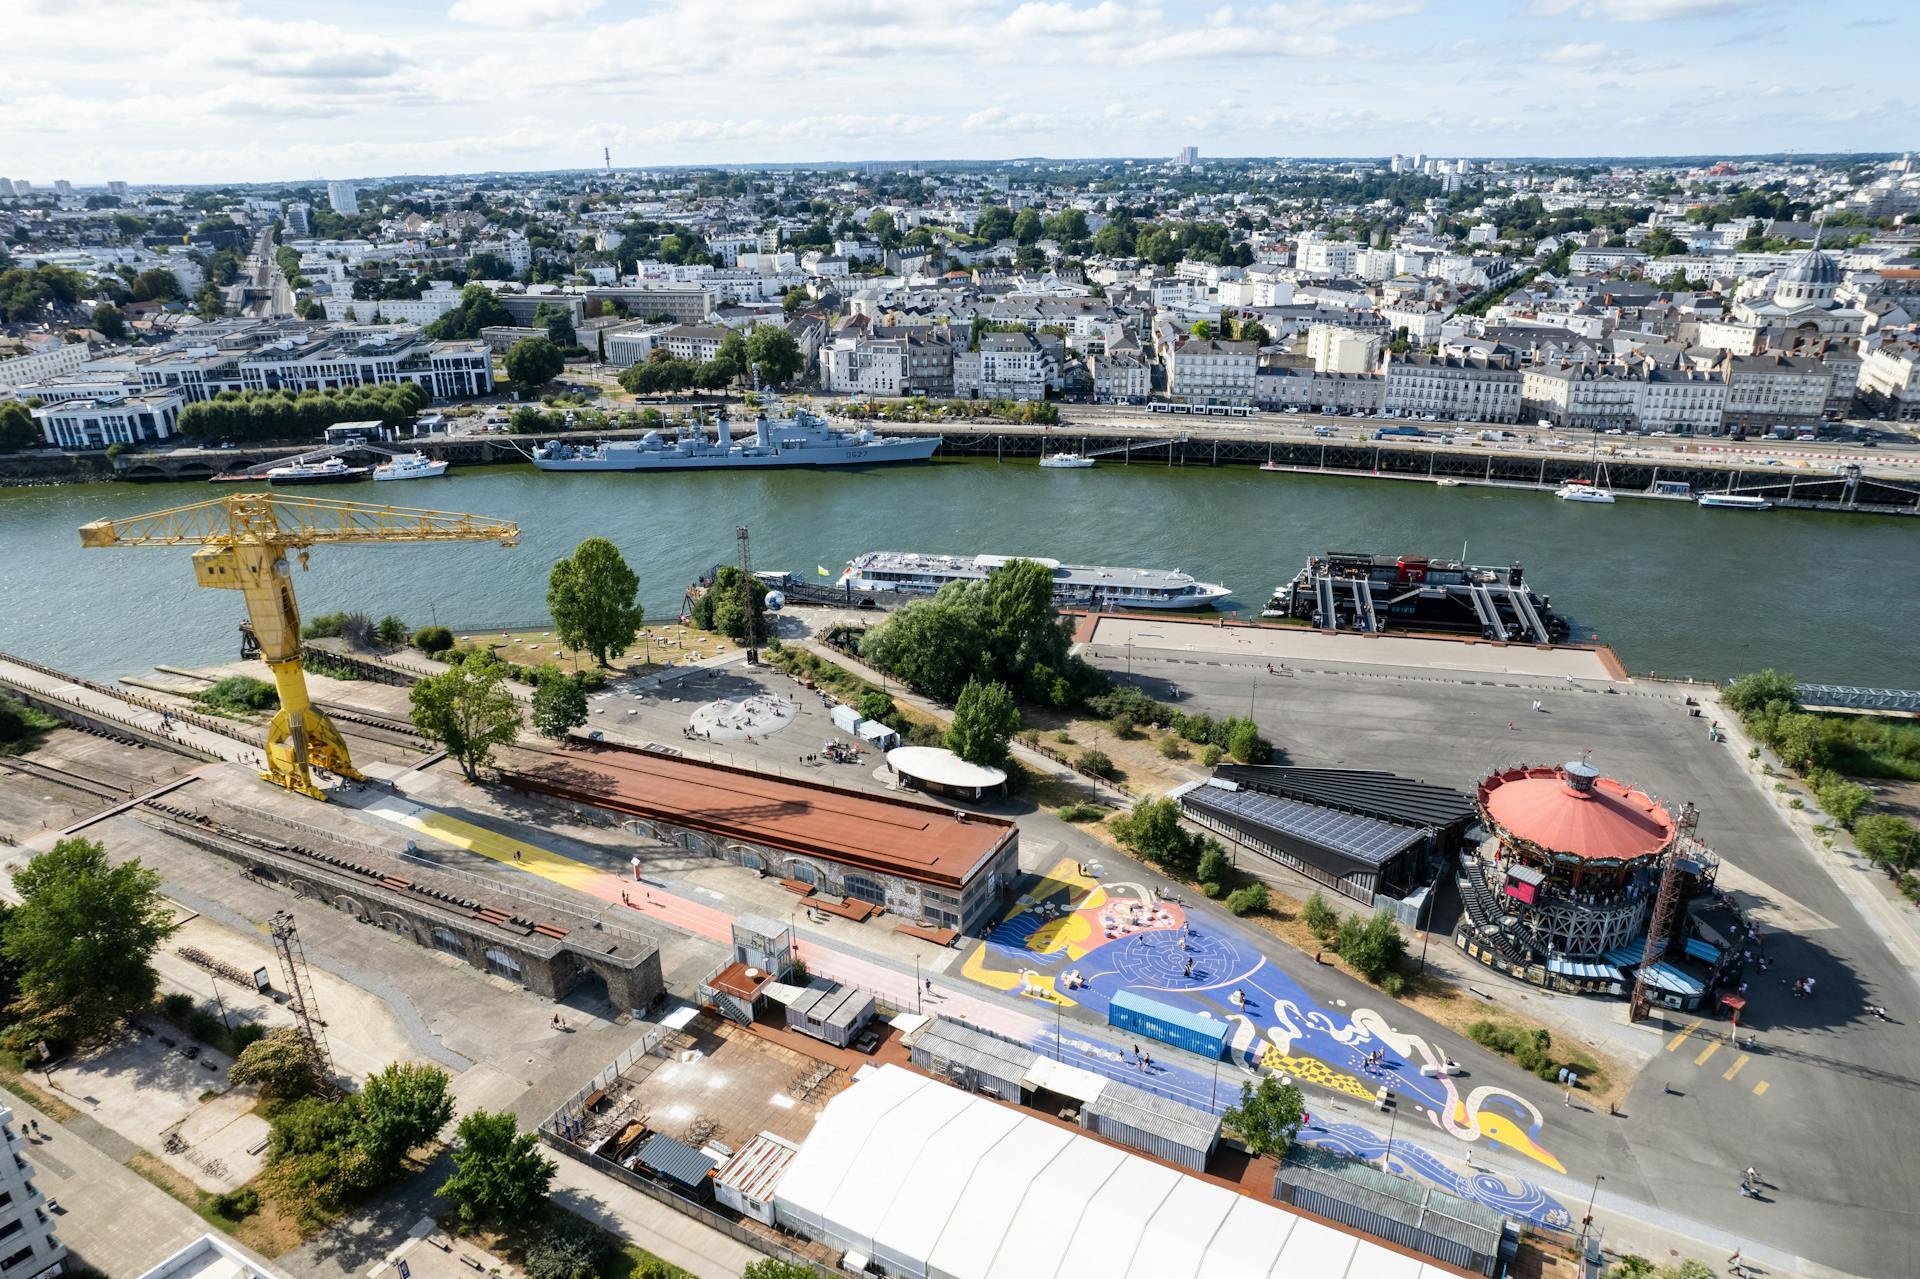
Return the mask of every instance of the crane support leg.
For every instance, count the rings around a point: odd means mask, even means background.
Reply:
[[[367,780],[353,765],[348,748],[334,724],[310,704],[300,658],[269,664],[279,693],[281,707],[270,724],[267,741],[267,771],[262,773],[263,779],[311,797],[325,799],[325,793],[312,782],[311,769],[316,766],[352,780]]]

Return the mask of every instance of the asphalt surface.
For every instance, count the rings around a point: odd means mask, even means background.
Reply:
[[[1701,808],[1699,835],[1724,858],[1721,885],[1732,888],[1769,937],[1770,973],[1754,975],[1744,1023],[1758,1038],[1750,1053],[1725,1043],[1726,1022],[1677,1016],[1616,1117],[1563,1108],[1556,1088],[1498,1063],[1487,1076],[1539,1104],[1551,1120],[1542,1144],[1559,1155],[1576,1183],[1605,1173],[1607,1196],[1653,1216],[1677,1215],[1849,1273],[1876,1276],[1920,1273],[1920,1228],[1910,1191],[1920,1170],[1904,1132],[1920,1082],[1912,1067],[1920,1005],[1912,978],[1866,923],[1848,896],[1755,789],[1727,747],[1706,742],[1705,720],[1689,717],[1681,686],[1636,684],[1612,694],[1549,680],[1322,663],[1289,677],[1268,676],[1262,664],[1133,648],[1134,678],[1157,696],[1178,688],[1182,705],[1220,715],[1252,713],[1291,763],[1385,769],[1468,789],[1494,768],[1515,763],[1557,764],[1588,750],[1603,772],[1648,788],[1674,806],[1689,799]],[[1272,958],[1317,995],[1328,984],[1325,972],[1281,948]],[[1754,1165],[1771,1184],[1755,1199],[1739,1195],[1741,1172]],[[1794,999],[1786,983],[1802,975],[1815,978],[1816,998]],[[1892,1009],[1892,1024],[1865,1015],[1868,1002]],[[1489,971],[1483,990],[1520,990]]]

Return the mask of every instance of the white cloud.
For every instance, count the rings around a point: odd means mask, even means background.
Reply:
[[[446,14],[451,20],[485,27],[520,29],[581,20],[600,7],[603,0],[456,0]]]
[[[1674,19],[1706,16],[1757,7],[1753,0],[1534,0],[1533,11],[1542,16],[1560,16],[1578,7],[1582,17],[1630,23],[1667,21]]]
[[[1545,61],[1560,65],[1585,65],[1595,63],[1606,57],[1609,51],[1606,42],[1565,43],[1543,55]]]

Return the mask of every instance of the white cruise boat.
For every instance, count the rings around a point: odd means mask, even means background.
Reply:
[[[374,467],[372,478],[377,481],[413,480],[438,477],[445,474],[449,465],[447,461],[431,459],[419,452],[410,452],[395,455],[388,461]]]
[[[338,483],[364,480],[368,474],[368,468],[350,466],[337,455],[314,463],[297,463],[274,467],[266,472],[266,477],[271,485],[281,486],[307,484]]]
[[[1083,469],[1095,466],[1095,460],[1077,453],[1059,452],[1042,457],[1038,466],[1047,469]]]
[[[528,456],[538,469],[554,471],[650,471],[818,466],[858,466],[929,459],[942,442],[939,436],[911,437],[880,436],[867,429],[841,431],[816,414],[800,408],[789,417],[771,418],[764,411],[757,417],[755,435],[746,441],[735,442],[728,417],[719,417],[715,436],[709,439],[701,426],[689,426],[671,440],[652,430],[639,440],[604,441],[585,447],[551,440],[534,448]]]
[[[994,571],[1015,558],[1029,558],[1049,568],[1054,580],[1054,602],[1060,606],[1120,610],[1183,610],[1210,606],[1231,594],[1227,586],[1202,582],[1179,570],[1070,565],[1049,558],[998,555],[958,556],[890,551],[866,552],[847,564],[837,583],[856,591],[880,591],[930,594],[952,581],[983,581]]]
[[[1727,493],[1703,494],[1696,501],[1701,508],[1715,508],[1762,511],[1772,509],[1773,504],[1768,500],[1758,496]]]
[[[1571,480],[1555,491],[1554,495],[1561,500],[1576,502],[1611,504],[1615,502],[1615,496],[1608,490],[1596,488],[1589,482],[1584,480]]]

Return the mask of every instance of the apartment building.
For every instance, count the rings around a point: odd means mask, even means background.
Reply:
[[[732,331],[718,325],[686,325],[682,324],[660,330],[654,337],[654,347],[662,347],[674,358],[698,363],[715,359],[720,345]]]
[[[1307,329],[1306,354],[1316,372],[1353,374],[1372,373],[1377,371],[1384,342],[1381,333],[1363,331],[1336,325],[1314,324]]]
[[[820,353],[820,378],[823,389],[833,394],[898,396],[905,393],[907,353],[907,343],[902,339],[876,339],[869,337],[841,337],[828,344]]]
[[[1728,387],[1724,418],[1729,429],[1767,428],[1773,425],[1817,422],[1822,417],[1832,386],[1833,374],[1819,359],[1769,352],[1756,355],[1723,357],[1720,368]]]
[[[90,347],[84,342],[67,343],[55,340],[28,354],[0,360],[0,391],[73,372],[79,369],[88,357]]]
[[[1418,353],[1391,356],[1386,367],[1381,406],[1385,411],[1417,416],[1431,415],[1444,420],[1508,423],[1519,421],[1523,395],[1523,375],[1511,350],[1496,347],[1451,354],[1429,355]]]
[[[1255,404],[1264,409],[1295,409],[1311,412],[1336,409],[1373,415],[1381,411],[1386,382],[1382,374],[1371,372],[1352,373],[1293,367],[1260,368],[1255,378]]]
[[[1115,402],[1143,402],[1151,395],[1151,370],[1136,351],[1111,351],[1087,356],[1087,365],[1096,398]]]
[[[1317,232],[1305,232],[1300,235],[1295,244],[1295,266],[1302,271],[1318,275],[1351,276],[1357,274],[1358,256],[1364,246],[1351,241],[1336,241],[1327,239]]]
[[[1637,424],[1640,429],[1652,431],[1672,431],[1704,435],[1721,433],[1729,389],[1725,380],[1705,371],[1681,368],[1650,367],[1646,371]]]
[[[663,315],[680,324],[702,324],[719,304],[715,290],[698,286],[657,285],[643,283],[636,286],[590,287],[581,296],[585,302],[598,301],[620,304],[630,314],[643,319]]]
[[[1259,348],[1252,342],[1225,341],[1188,336],[1173,344],[1168,356],[1168,394],[1175,401],[1197,404],[1247,405],[1253,402]]]
[[[904,343],[904,394],[946,397],[953,395],[954,375],[954,353],[951,327],[943,325],[912,325],[908,326],[874,326],[870,336],[876,340]]]
[[[1600,430],[1638,428],[1647,379],[1619,365],[1563,364],[1550,367],[1529,367],[1522,371],[1522,407],[1527,417],[1547,421],[1557,427]]]
[[[0,1156],[0,1279],[32,1279],[59,1272],[67,1251],[57,1238],[45,1208],[46,1198],[33,1181],[33,1167],[24,1159],[25,1143],[15,1125],[12,1110],[0,1105],[0,1143],[4,1143],[5,1153]]]
[[[1920,342],[1913,339],[1890,340],[1863,358],[1860,366],[1858,388],[1865,407],[1877,417],[1902,420],[1920,420]]]
[[[1003,332],[982,334],[976,349],[955,352],[953,360],[954,395],[961,398],[1005,398],[1017,400],[1044,400],[1047,383],[1047,361],[1039,340],[1031,332]]]
[[[327,191],[330,207],[334,213],[344,216],[352,216],[358,214],[357,195],[357,187],[353,182],[336,180],[327,182]]]
[[[407,323],[425,326],[459,306],[461,290],[447,281],[433,281],[418,299],[359,300],[347,295],[330,296],[321,300],[328,321],[339,323]]]

